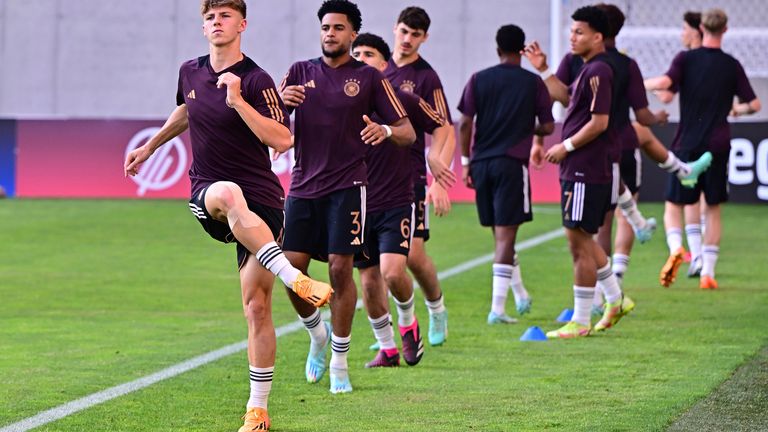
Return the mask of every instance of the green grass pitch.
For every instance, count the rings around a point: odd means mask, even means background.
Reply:
[[[533,311],[514,326],[488,326],[484,321],[490,306],[490,263],[442,281],[450,318],[449,340],[443,347],[428,347],[419,366],[367,371],[362,366],[374,354],[366,349],[373,339],[365,314],[357,311],[349,360],[353,394],[333,396],[328,391],[327,375],[319,384],[307,385],[302,374],[308,339],[304,330],[278,338],[278,355],[270,406],[273,431],[428,431],[470,430],[661,431],[695,403],[703,398],[768,342],[768,270],[765,256],[768,228],[765,206],[726,205],[724,209],[724,233],[717,276],[721,290],[700,292],[696,280],[685,279],[685,267],[670,290],[658,286],[658,271],[668,253],[662,231],[647,245],[636,245],[624,288],[638,303],[637,309],[614,329],[582,340],[526,343],[517,340],[529,325],[555,329],[554,319],[563,308],[572,307],[571,261],[564,237],[558,238],[520,253],[524,282],[534,298]],[[234,246],[224,246],[207,237],[181,201],[2,200],[0,210],[0,428],[66,402],[141,377],[190,358],[245,339],[246,333],[240,303]],[[39,428],[46,431],[235,431],[240,425],[248,390],[247,357],[242,352]],[[479,226],[473,205],[456,205],[448,218],[432,218],[432,237],[427,248],[441,271],[493,251],[490,231]],[[536,207],[535,221],[521,228],[521,241],[560,227],[557,207]],[[274,318],[277,326],[296,320],[282,289],[274,290]],[[662,206],[648,203],[640,206],[647,216],[661,217]],[[416,311],[426,332],[427,314],[419,292]],[[325,267],[312,265],[312,275],[327,279]]]

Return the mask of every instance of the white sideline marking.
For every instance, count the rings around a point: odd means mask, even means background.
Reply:
[[[226,346],[217,350],[198,356],[174,365],[152,374],[84,397],[58,406],[4,427],[0,428],[0,432],[25,432],[63,418],[78,412],[168,379],[246,349],[248,340]],[[442,280],[451,277],[493,260],[493,254],[487,254],[438,273],[438,279]],[[515,248],[520,251],[534,247],[553,239],[564,235],[564,230],[560,228],[518,243]],[[296,332],[304,327],[301,321],[296,321],[276,328],[276,337]],[[323,319],[327,319],[330,314],[327,310],[323,315]],[[358,301],[358,309],[362,303]]]

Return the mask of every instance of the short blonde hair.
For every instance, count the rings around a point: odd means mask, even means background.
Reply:
[[[722,9],[715,8],[704,11],[701,18],[701,23],[705,30],[713,34],[720,34],[725,31],[727,24],[728,18],[725,12]]]
[[[246,4],[244,0],[202,0],[201,5],[201,15],[205,15],[208,11],[214,8],[223,7],[229,7],[240,12],[244,19],[246,16]]]

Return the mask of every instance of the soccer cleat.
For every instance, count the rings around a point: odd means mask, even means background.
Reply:
[[[378,341],[375,342],[369,346],[369,350],[374,351],[378,351],[380,350],[380,346]]]
[[[606,303],[602,319],[594,326],[594,331],[602,331],[613,326],[624,316],[631,312],[635,307],[635,303],[627,296],[623,294],[622,298],[614,303]]]
[[[562,327],[556,330],[553,330],[546,333],[547,339],[564,339],[569,338],[584,337],[590,334],[590,325],[584,325],[574,321],[570,321]]]
[[[334,291],[331,286],[323,282],[314,280],[305,275],[300,273],[293,284],[292,290],[301,298],[316,307],[320,307],[326,304]]]
[[[516,319],[505,314],[497,314],[492,311],[488,313],[487,322],[489,325],[498,324],[512,324],[517,323],[517,319]]]
[[[591,317],[594,318],[601,318],[604,312],[604,305],[599,305],[593,304],[591,307]]]
[[[247,410],[246,414],[242,417],[244,421],[244,425],[239,428],[238,432],[261,431],[268,431],[270,427],[270,420],[266,409],[257,407],[252,407]]]
[[[682,263],[685,252],[684,248],[680,247],[677,251],[670,255],[667,260],[660,273],[660,284],[665,287],[669,287],[675,280],[679,268]]]
[[[712,162],[713,157],[711,152],[707,151],[700,158],[693,162],[689,163],[690,173],[680,180],[682,185],[687,188],[693,188],[697,184],[699,176],[708,169]]]
[[[434,313],[429,313],[429,320],[428,339],[431,346],[437,346],[441,345],[446,341],[448,333],[447,314],[448,316],[447,309],[442,312]]]
[[[718,288],[718,284],[714,278],[706,275],[702,275],[700,279],[700,286],[699,284],[700,289],[706,289],[713,290]]]
[[[305,375],[308,383],[315,383],[321,380],[327,368],[326,361],[326,356],[330,343],[332,331],[330,324],[323,322],[326,328],[327,333],[327,337],[324,343],[321,347],[314,347],[311,343],[305,366]]]
[[[710,151],[705,153],[695,161],[687,163],[691,171],[688,174],[680,179],[681,184],[685,187],[692,188],[697,184],[699,176],[709,168],[712,162],[713,157]]]
[[[644,227],[640,228],[634,229],[635,236],[640,243],[644,243],[648,242],[651,238],[657,227],[657,223],[655,218],[648,218]]]
[[[700,276],[703,265],[703,260],[701,256],[697,256],[691,260],[690,264],[688,268],[687,275],[690,278],[696,277]]]
[[[424,352],[423,340],[419,328],[418,321],[414,318],[413,324],[407,327],[398,326],[402,341],[402,352],[403,358],[408,365],[414,366],[420,362]]]
[[[396,348],[391,350],[380,350],[377,354],[375,358],[371,361],[365,364],[365,368],[390,367],[396,367],[400,365],[400,356]],[[392,351],[390,356],[386,351]]]
[[[519,315],[524,315],[530,312],[532,304],[532,300],[529,296],[529,298],[523,298],[518,302],[516,302],[516,310]]]
[[[339,369],[331,368],[330,375],[330,392],[334,394],[347,393],[351,392],[353,390],[350,382],[347,369]]]

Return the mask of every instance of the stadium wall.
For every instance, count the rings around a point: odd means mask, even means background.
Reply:
[[[154,119],[166,117],[174,108],[179,64],[208,52],[207,42],[203,36],[199,0],[142,0],[120,1],[88,0],[1,0],[0,5],[0,64],[6,65],[0,70],[0,118],[87,118]],[[503,24],[516,23],[524,28],[530,40],[537,39],[547,48],[550,43],[550,6],[548,1],[512,0],[387,0],[357,0],[363,15],[363,31],[378,33],[392,44],[392,32],[399,10],[414,4],[424,7],[431,16],[430,40],[422,46],[422,54],[440,74],[450,106],[454,113],[462,88],[473,72],[497,63],[494,38],[496,30]],[[248,0],[248,28],[243,36],[243,51],[252,58],[278,82],[293,62],[320,56],[319,23],[316,14],[321,0]]]
[[[190,186],[187,174],[191,163],[191,150],[187,132],[165,145],[142,167],[139,176],[124,178],[122,167],[125,156],[129,151],[145,142],[164,123],[159,120],[21,120],[17,121],[0,121],[0,184],[10,196],[29,198],[188,198]],[[731,202],[768,203],[768,126],[764,123],[737,123],[732,126],[732,146],[729,173]],[[559,201],[560,189],[556,165],[546,164],[542,170],[530,169],[533,203],[555,203]],[[640,196],[643,201],[662,201],[667,175],[646,158],[643,167],[643,183]],[[290,151],[273,163],[273,170],[278,176],[287,192],[294,154]],[[454,202],[473,202],[475,193],[459,182],[449,192]],[[673,124],[654,130],[658,137],[667,143],[671,140],[677,125]],[[452,165],[458,179],[462,178],[458,150]],[[559,128],[544,144],[550,146],[558,141]]]

